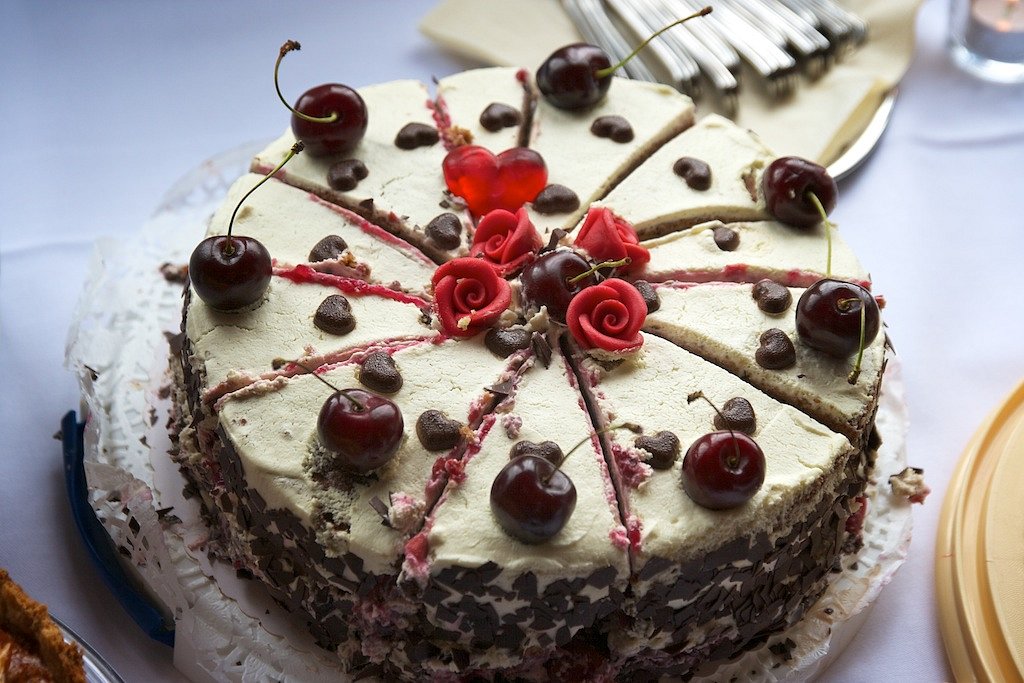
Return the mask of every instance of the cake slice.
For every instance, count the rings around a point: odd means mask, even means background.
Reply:
[[[526,145],[537,97],[526,69],[510,67],[494,67],[469,70],[443,78],[437,84],[436,106],[442,124],[442,133],[450,144],[463,142],[468,131],[470,144],[482,146],[497,154],[511,148]]]
[[[690,229],[672,233],[641,243],[650,253],[650,260],[636,278],[656,282],[675,281],[692,282],[728,281],[755,283],[766,277],[791,287],[806,287],[825,276],[828,246],[823,223],[809,229],[799,229],[774,221],[743,222],[726,224],[718,220],[697,225]],[[832,230],[832,276],[870,287],[870,277],[837,230]]]
[[[353,634],[355,651],[341,653],[355,669],[368,662],[358,646],[380,636],[390,637],[417,608],[400,594],[395,582],[407,538],[421,527],[423,516],[445,484],[449,463],[457,461],[466,443],[461,429],[457,445],[426,451],[417,433],[417,420],[426,411],[436,409],[468,430],[476,428],[495,396],[487,388],[512,376],[523,355],[498,360],[478,341],[434,340],[378,347],[316,372],[339,389],[368,388],[367,363],[374,354],[389,355],[401,380],[400,388],[387,394],[403,414],[404,435],[396,453],[383,467],[363,476],[339,466],[334,456],[320,446],[317,434],[318,414],[332,391],[310,374],[294,375],[255,391],[238,391],[223,397],[213,425],[206,421],[191,426],[189,415],[182,415],[179,461],[202,492],[204,508],[215,531],[212,550],[267,584],[289,609],[310,618],[313,634],[326,647],[336,647]]]
[[[277,269],[263,301],[253,309],[226,314],[212,309],[197,296],[190,296],[186,309],[185,330],[187,334],[190,367],[205,389],[203,399],[208,402],[260,379],[271,380],[279,375],[273,367],[274,359],[298,360],[313,366],[343,360],[351,353],[385,341],[431,337],[436,333],[422,321],[422,310],[430,305],[426,301],[388,288],[317,272],[304,265],[291,269]],[[344,305],[336,297],[344,297]]]
[[[654,238],[691,226],[713,220],[728,222],[769,220],[761,187],[761,173],[776,156],[753,133],[737,126],[723,117],[713,114],[704,117],[696,124],[663,146],[598,203],[630,221],[642,240]],[[690,181],[675,170],[680,159],[690,159]],[[708,168],[709,176],[700,172],[702,166]]]
[[[629,569],[622,526],[609,475],[594,428],[566,358],[556,349],[547,366],[536,357],[515,384],[513,392],[488,416],[463,461],[464,477],[452,478],[422,533],[427,549],[424,563],[406,562],[406,577],[423,584],[422,601],[433,648],[422,651],[432,657],[418,663],[433,674],[447,670],[451,674],[482,666],[500,669],[509,678],[545,675],[545,669],[531,670],[538,662],[560,659],[555,653],[579,634],[612,613],[628,586]],[[489,497],[493,481],[508,463],[515,444],[554,441],[566,456],[560,468],[574,483],[578,501],[565,526],[551,539],[532,545],[513,538],[497,523]],[[454,657],[455,671],[443,664]]]
[[[314,193],[331,202],[351,210],[411,243],[439,263],[465,251],[467,230],[470,224],[468,214],[450,204],[441,164],[447,152],[437,131],[432,99],[422,82],[403,80],[360,88],[358,92],[365,101],[369,119],[365,136],[351,151],[335,156],[317,157],[307,154],[298,154],[278,176],[285,182]],[[282,160],[296,140],[289,130],[253,158],[253,172],[268,173]],[[399,135],[410,124],[427,128],[437,133],[436,141],[407,149],[400,147]],[[427,229],[433,219],[444,213],[454,213],[459,230],[440,233]]]
[[[753,296],[753,286],[749,284],[716,283],[690,286],[663,285],[656,288],[661,307],[647,317],[644,328],[724,367],[779,400],[794,405],[859,445],[864,441],[873,421],[879,387],[885,363],[885,335],[883,330],[865,349],[861,374],[854,384],[847,381],[854,364],[854,357],[839,359],[807,346],[800,341],[796,331],[795,307],[804,289],[789,289],[792,302],[780,315],[763,312]],[[770,329],[781,330],[795,346],[795,361],[792,366],[782,369],[772,369],[761,366],[756,358],[762,334]]]
[[[556,228],[572,230],[580,220],[591,203],[605,195],[660,147],[693,123],[694,109],[692,101],[669,86],[614,78],[608,93],[600,103],[583,111],[567,111],[555,107],[539,97],[530,132],[529,147],[541,154],[548,167],[548,183],[568,188],[578,199],[579,207],[570,211],[555,210],[539,199],[532,204],[530,215],[542,235]]]
[[[825,588],[830,567],[839,555],[853,495],[865,485],[857,452],[848,440],[801,412],[775,400],[725,370],[665,340],[645,333],[641,351],[611,368],[588,358],[581,361],[583,385],[601,426],[633,422],[644,430],[640,437],[621,429],[603,434],[630,534],[633,575],[626,619],[613,628],[609,643],[621,664],[623,681],[631,672],[677,676],[690,672],[696,663],[723,660],[761,642],[764,636],[795,622]],[[764,485],[745,504],[727,510],[710,510],[692,501],[681,484],[683,457],[692,442],[717,429],[713,407],[692,393],[700,392],[714,405],[723,409],[729,399],[744,398],[754,410],[752,437],[766,456]]]
[[[342,276],[360,279],[394,289],[423,295],[427,293],[435,264],[420,251],[354,213],[323,200],[308,192],[271,179],[249,196],[235,218],[233,233],[253,237],[262,242],[279,268],[307,264],[317,270]],[[210,234],[223,234],[234,210],[243,196],[263,178],[255,174],[245,174],[235,182],[210,221]]]

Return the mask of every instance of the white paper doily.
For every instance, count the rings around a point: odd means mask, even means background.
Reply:
[[[314,644],[299,621],[276,607],[257,582],[236,580],[232,569],[221,563],[210,564],[201,548],[205,533],[195,512],[179,493],[184,481],[168,457],[166,399],[159,396],[168,383],[166,334],[180,331],[181,286],[168,282],[159,269],[163,263],[183,264],[204,232],[207,219],[262,144],[250,143],[205,162],[173,187],[151,220],[133,238],[99,241],[68,338],[66,362],[80,380],[85,420],[85,468],[95,510],[117,546],[127,554],[132,568],[173,617],[176,626],[174,664],[193,681],[336,681],[343,676],[338,662]],[[797,626],[771,639],[770,644],[791,639],[796,645],[791,659],[783,663],[764,646],[717,670],[715,679],[771,681],[807,681],[818,675],[854,635],[870,605],[903,562],[910,539],[910,504],[891,495],[886,479],[904,468],[906,417],[897,363],[890,362],[876,425],[884,440],[874,472],[880,488],[871,487],[871,501],[864,531],[865,546],[857,557],[844,556],[844,570]]]

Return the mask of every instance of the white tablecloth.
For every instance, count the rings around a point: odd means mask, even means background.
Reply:
[[[127,681],[178,681],[169,649],[147,639],[113,600],[90,563],[74,529],[64,494],[59,442],[52,439],[62,413],[79,405],[75,379],[61,367],[66,331],[84,279],[95,238],[137,231],[174,181],[205,158],[247,141],[268,138],[282,131],[288,119],[273,93],[272,72],[278,46],[288,37],[303,41],[305,49],[285,60],[282,87],[292,98],[310,84],[336,80],[358,86],[400,78],[431,79],[473,66],[442,53],[415,30],[430,1],[316,3],[178,2],[5,0],[0,6],[4,38],[0,45],[0,162],[0,497],[0,564],[106,657]],[[938,626],[933,569],[935,539],[942,495],[961,450],[980,421],[1024,376],[1024,307],[1018,273],[1024,252],[1024,87],[994,86],[974,80],[952,66],[945,52],[946,1],[925,2],[918,23],[919,44],[889,128],[877,152],[855,176],[843,183],[835,217],[889,303],[884,315],[903,365],[912,422],[909,443],[910,463],[924,468],[935,493],[915,514],[915,537],[907,563],[880,598],[856,640],[825,676],[828,681],[936,681],[949,679]]]

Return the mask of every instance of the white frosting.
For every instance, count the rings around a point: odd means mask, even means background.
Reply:
[[[641,351],[609,371],[588,360],[584,366],[593,373],[602,420],[608,423],[632,422],[640,425],[648,435],[665,429],[678,436],[682,452],[670,470],[655,470],[639,488],[624,487],[629,513],[638,517],[642,525],[641,553],[683,561],[719,546],[735,538],[772,527],[806,488],[831,471],[836,458],[852,449],[847,439],[793,408],[781,404],[725,370],[658,337],[646,333]],[[747,504],[731,510],[711,511],[693,502],[681,487],[681,463],[686,450],[698,437],[715,430],[713,409],[703,399],[687,404],[687,395],[700,390],[716,407],[737,396],[748,399],[755,411],[757,428],[753,436],[767,458],[764,485]],[[631,448],[635,437],[627,431],[617,430],[608,434],[609,441]]]
[[[774,221],[762,221],[724,224],[720,221],[711,221],[642,243],[650,252],[650,261],[637,277],[654,281],[676,280],[693,282],[720,281],[756,282],[766,277],[790,286],[808,286],[826,274],[827,246],[824,223],[809,229],[799,229]],[[834,277],[865,284],[870,282],[870,277],[836,229],[832,230],[832,273]],[[717,246],[714,237],[714,229],[723,225],[739,235],[739,245],[734,251],[724,251]]]
[[[431,332],[420,320],[421,312],[417,306],[392,300],[383,296],[348,294],[334,287],[311,283],[296,284],[281,276],[274,276],[262,303],[253,309],[239,313],[221,313],[210,308],[193,293],[187,313],[186,332],[193,345],[193,363],[200,363],[205,367],[207,386],[212,387],[227,379],[231,371],[254,377],[272,371],[272,362],[276,357],[291,360],[313,353],[321,354],[361,347],[385,340],[431,336]],[[326,297],[341,293],[349,301],[356,324],[351,333],[340,335],[327,333],[315,326],[313,321],[317,308]]]
[[[368,281],[388,286],[398,282],[401,289],[422,294],[427,292],[435,266],[426,256],[410,245],[400,243],[393,237],[347,210],[329,204],[306,192],[272,178],[246,199],[236,218],[233,230],[235,234],[253,237],[262,242],[277,265],[288,266],[309,263],[309,251],[323,238],[331,234],[343,237],[355,262],[369,267]],[[255,174],[245,174],[233,184],[226,198],[211,219],[208,234],[224,234],[232,212],[242,197],[263,178]]]
[[[468,130],[472,136],[472,144],[485,147],[496,154],[517,146],[520,129],[520,125],[500,129],[492,132],[483,127],[480,122],[481,113],[492,103],[506,104],[520,112],[521,125],[525,125],[528,112],[522,111],[525,95],[524,83],[517,78],[518,68],[510,67],[496,67],[464,71],[441,79],[437,86],[438,99],[446,110],[452,125]]]
[[[693,101],[672,88],[664,85],[614,78],[607,96],[597,106],[581,111],[568,111],[556,108],[539,95],[531,133],[530,147],[541,154],[548,167],[548,183],[564,185],[574,191],[580,199],[581,208],[571,214],[542,215],[531,209],[530,217],[543,235],[556,228],[571,230],[579,221],[589,204],[605,195],[627,172],[667,140],[693,122]],[[613,115],[623,117],[632,127],[635,136],[632,141],[623,144],[591,133],[591,124],[596,118]]]
[[[362,141],[350,151],[339,156],[317,157],[302,153],[289,162],[281,176],[287,183],[309,190],[350,207],[372,199],[375,210],[390,213],[403,222],[411,237],[420,247],[426,247],[423,229],[435,216],[452,209],[442,208],[446,187],[442,171],[442,162],[447,153],[441,141],[433,145],[403,151],[395,145],[395,136],[407,124],[415,122],[435,127],[431,99],[424,85],[416,81],[402,80],[362,88],[358,91],[365,101],[368,113],[368,128]],[[365,164],[369,174],[352,190],[343,192],[331,190],[327,183],[328,170],[335,161],[348,158],[359,159]],[[282,160],[295,141],[290,129],[254,158],[254,168],[269,170]]]
[[[716,219],[728,221],[756,221],[769,219],[760,186],[762,170],[776,157],[752,132],[742,129],[723,117],[713,114],[705,117],[692,127],[664,145],[598,203],[631,222],[642,239],[658,236],[676,228]],[[690,188],[682,178],[674,173],[673,164],[683,156],[699,159],[709,165],[712,178],[710,188],[701,191]],[[757,199],[752,199],[744,178],[751,174]]]
[[[644,329],[654,332],[728,368],[753,384],[784,401],[800,406],[811,415],[856,439],[855,428],[874,404],[877,384],[883,367],[885,351],[885,335],[883,329],[865,350],[860,378],[852,386],[847,380],[856,358],[838,359],[802,344],[795,329],[795,306],[804,289],[791,289],[793,304],[781,315],[770,315],[761,311],[752,295],[752,284],[717,283],[679,287],[660,287],[657,291],[661,301],[661,308],[647,317]],[[757,364],[755,354],[761,333],[770,328],[779,328],[788,335],[796,347],[796,364],[784,370],[768,370]]]
[[[391,461],[376,472],[376,479],[363,484],[356,483],[344,502],[346,508],[334,516],[348,519],[350,530],[321,533],[321,540],[334,552],[350,551],[362,558],[366,571],[385,574],[396,570],[406,535],[382,525],[380,515],[369,503],[375,497],[388,504],[391,493],[401,492],[421,502],[434,459],[444,453],[426,453],[416,435],[416,419],[427,409],[441,410],[453,419],[467,423],[473,403],[486,395],[484,387],[496,382],[506,366],[478,341],[448,341],[437,344],[428,341],[395,352],[392,356],[403,379],[403,387],[391,397],[403,413],[405,437]],[[332,392],[309,374],[291,378],[284,389],[246,399],[226,401],[220,413],[220,423],[235,446],[244,469],[247,483],[265,499],[268,507],[289,509],[315,529],[313,517],[319,506],[341,504],[311,479],[304,463],[315,446],[317,418],[322,405]],[[363,387],[357,380],[357,363],[345,363],[322,375],[339,389]]]

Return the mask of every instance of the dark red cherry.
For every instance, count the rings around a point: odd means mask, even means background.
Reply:
[[[810,228],[821,222],[822,217],[809,195],[813,193],[820,202],[826,214],[831,213],[835,206],[837,194],[837,185],[825,168],[815,163],[799,157],[782,157],[773,161],[764,172],[762,178],[762,187],[768,211],[780,221],[797,227]]]
[[[511,460],[503,467],[492,484],[490,495],[491,509],[500,526],[510,535],[526,543],[535,544],[549,540],[559,532],[572,514],[576,504],[577,495],[575,487],[570,478],[547,459],[534,455],[522,455]]]
[[[318,417],[318,436],[324,447],[335,454],[344,467],[364,474],[376,469],[387,463],[397,450],[402,440],[404,431],[404,421],[401,411],[394,402],[387,398],[358,388],[338,390],[325,401]]]
[[[541,64],[536,73],[536,82],[539,89],[549,103],[558,108],[566,110],[578,110],[588,108],[598,103],[609,90],[612,78],[610,71],[606,75],[599,77],[596,73],[603,69],[610,69],[611,64],[608,55],[599,47],[585,43],[575,43],[557,49]]]
[[[590,263],[576,252],[570,250],[562,249],[544,254],[525,267],[520,277],[522,285],[522,293],[528,305],[538,308],[547,306],[548,315],[553,319],[564,323],[567,309],[572,298],[583,288],[597,284],[599,278],[596,274],[592,274],[575,283],[569,283],[570,279],[591,269]]]
[[[222,235],[208,237],[199,243],[192,253],[189,264],[189,274],[192,286],[202,301],[215,310],[229,312],[246,308],[260,301],[268,287],[272,272],[271,256],[261,242],[251,237]]]
[[[804,291],[797,303],[796,312],[796,327],[800,340],[806,345],[839,358],[846,358],[858,352],[860,346],[861,324],[861,307],[864,307],[864,347],[868,346],[877,336],[880,325],[880,314],[877,303],[868,290],[854,283],[833,279],[822,279],[814,283]]]
[[[765,471],[765,457],[759,445],[747,435],[736,431],[716,431],[701,436],[688,449],[682,462],[682,483],[686,492],[694,502],[706,508],[718,510],[736,507],[745,503],[758,491],[764,481]]]
[[[317,86],[305,92],[297,101],[294,108],[305,115],[318,118],[330,117],[334,112],[338,117],[331,123],[308,121],[292,113],[291,126],[295,137],[305,143],[307,152],[317,157],[341,153],[351,149],[362,139],[366,131],[368,122],[367,108],[361,96],[353,89],[344,85],[331,83]]]

